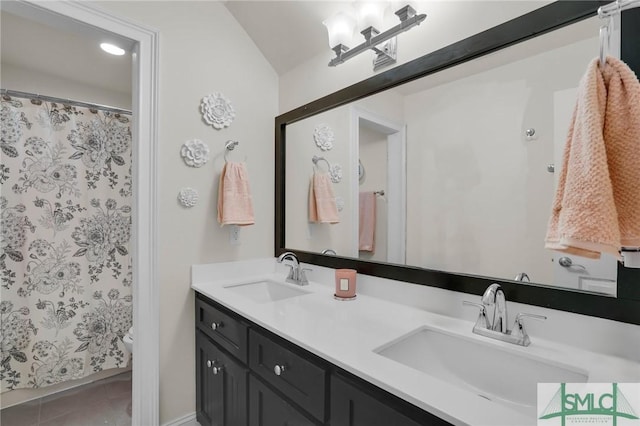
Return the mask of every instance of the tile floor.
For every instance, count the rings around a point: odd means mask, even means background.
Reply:
[[[1,410],[0,415],[0,426],[100,426],[131,426],[131,371],[85,385]]]

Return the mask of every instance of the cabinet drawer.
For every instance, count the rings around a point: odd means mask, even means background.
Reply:
[[[324,368],[308,360],[301,354],[296,353],[252,329],[249,334],[249,365],[252,370],[270,384],[317,419],[324,423],[326,417],[325,408],[326,372]]]
[[[252,375],[250,375],[249,396],[249,404],[250,408],[249,421],[249,426],[278,425],[315,426],[315,423],[308,419],[295,408],[257,379]]]
[[[247,363],[247,351],[248,325],[236,317],[229,314],[203,300],[196,298],[196,324],[198,328],[211,338],[223,348],[243,362]]]

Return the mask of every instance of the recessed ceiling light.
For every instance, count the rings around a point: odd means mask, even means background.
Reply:
[[[117,55],[120,56],[125,54],[125,50],[119,47],[109,43],[101,43],[100,46],[102,50],[113,55]]]

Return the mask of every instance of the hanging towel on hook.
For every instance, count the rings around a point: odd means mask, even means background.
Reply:
[[[591,258],[599,258],[601,253],[609,253],[618,257],[621,247],[640,247],[640,157],[640,84],[634,73],[624,62],[609,56],[604,67],[599,68],[599,59],[593,59],[579,85],[577,101],[564,152],[563,163],[545,241],[547,248]]]
[[[332,183],[330,177],[327,173],[315,170],[309,188],[309,221],[311,222],[335,224],[340,222],[337,210],[336,202],[332,187]]]
[[[253,225],[255,222],[251,194],[249,185],[248,174],[244,163],[234,162],[226,162],[222,170],[219,183],[218,204],[217,220],[222,225],[242,225],[240,226]]]
[[[374,252],[375,248],[376,207],[376,196],[375,192],[360,192],[359,197],[359,251]]]

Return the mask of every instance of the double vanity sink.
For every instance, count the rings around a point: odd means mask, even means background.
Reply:
[[[608,382],[622,379],[640,381],[640,373],[633,362],[597,354],[532,337],[532,344],[527,347],[492,339],[472,333],[473,322],[436,314],[360,294],[355,301],[344,302],[333,299],[333,283],[321,284],[312,280],[309,285],[301,286],[285,282],[283,273],[266,270],[264,274],[248,277],[238,273],[235,278],[212,280],[211,276],[233,276],[232,266],[228,264],[214,274],[209,270],[216,265],[194,265],[192,288],[270,331],[311,352],[347,371],[453,424],[496,425],[536,425],[537,383],[574,383],[592,381]]]

